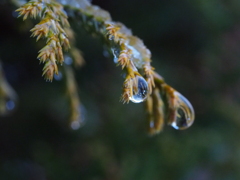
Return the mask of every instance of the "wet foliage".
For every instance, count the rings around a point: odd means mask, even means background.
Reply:
[[[61,81],[54,80],[50,83],[46,83],[41,76],[42,72],[42,67],[36,59],[39,50],[47,43],[41,40],[37,44],[35,38],[28,38],[31,34],[30,29],[39,22],[17,18],[16,7],[7,1],[0,1],[0,56],[7,81],[18,95],[17,102],[13,112],[5,116],[0,116],[0,179],[105,179],[138,179],[143,180],[154,179],[205,180],[218,179],[222,180],[229,179],[236,180],[240,178],[239,167],[240,147],[239,140],[240,116],[239,112],[240,104],[239,88],[240,78],[240,55],[239,51],[240,45],[240,3],[234,0],[228,1],[215,0],[211,1],[189,0],[179,1],[175,0],[165,1],[139,1],[135,0],[127,1],[95,1],[91,2],[109,11],[114,20],[119,21],[130,27],[134,34],[142,38],[152,53],[152,64],[171,86],[175,88],[192,103],[195,111],[195,121],[191,128],[184,131],[177,131],[170,126],[165,126],[162,132],[155,136],[148,136],[145,130],[147,122],[143,104],[123,104],[118,102],[122,84],[121,67],[117,68],[109,51],[102,47],[102,43],[100,39],[92,37],[77,23],[70,24],[76,33],[75,46],[84,52],[85,66],[75,72],[76,81],[80,88],[77,95],[85,106],[79,104],[79,108],[84,112],[84,126],[75,131],[71,129],[67,120],[71,113],[69,108],[74,101],[69,101],[69,95],[65,85],[68,82],[63,72]],[[179,117],[181,127],[185,125],[185,117]],[[79,125],[74,123],[74,128]],[[185,102],[184,98],[180,99]]]

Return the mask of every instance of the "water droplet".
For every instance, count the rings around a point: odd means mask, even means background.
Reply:
[[[12,16],[15,18],[19,17],[18,16],[18,12],[14,11],[12,11]]]
[[[65,54],[64,59],[65,64],[70,65],[73,63],[73,60],[70,56],[66,55]]]
[[[0,117],[1,115],[3,116],[8,115],[14,111],[16,107],[16,99],[4,98],[1,99],[0,97]]]
[[[192,125],[194,121],[195,115],[194,110],[190,102],[182,95],[178,92],[175,92],[174,94],[177,99],[177,104],[176,115],[175,119],[171,124],[172,127],[178,130],[182,130],[186,129]]]
[[[13,110],[15,107],[15,102],[12,100],[8,100],[6,103],[6,109],[9,111]]]
[[[76,130],[80,128],[80,122],[78,121],[73,121],[71,124],[71,128],[74,130]]]
[[[71,120],[71,124],[70,125],[73,130],[77,130],[78,129],[84,125],[86,120],[86,110],[84,106],[82,105],[80,105],[80,106],[76,113],[77,113],[75,117],[73,117],[75,118]]]
[[[150,121],[149,126],[150,128],[154,128],[154,121]]]
[[[62,5],[66,5],[67,3],[67,1],[65,0],[59,0]]]
[[[136,76],[134,80],[136,81],[135,85],[133,85],[133,96],[128,98],[132,101],[132,102],[137,103],[143,102],[147,97],[148,91],[148,85],[146,81],[143,77],[139,76]]]
[[[119,49],[115,48],[111,48],[114,58],[113,60],[115,64],[116,63],[118,62],[118,58],[120,53]]]
[[[58,81],[62,80],[63,75],[62,74],[61,72],[58,72],[58,74],[54,74],[54,79]]]
[[[110,56],[109,52],[105,49],[104,51],[103,49],[103,56],[107,58],[111,57]]]
[[[114,35],[109,35],[108,39],[111,41],[115,40],[114,39]]]
[[[14,1],[14,3],[15,3],[20,6],[21,6],[27,3],[27,0],[17,0],[19,1]],[[3,2],[4,4],[4,1]],[[0,2],[0,4],[1,4],[1,3]]]
[[[0,116],[3,116],[8,115],[14,111],[12,110],[15,110],[17,100],[17,96],[15,92],[11,86],[9,85],[4,76],[4,73],[1,64],[0,65]]]
[[[70,6],[77,8],[84,9],[88,7],[89,5],[90,7],[90,2],[87,0],[80,0],[82,1],[76,0],[69,0],[68,3]]]

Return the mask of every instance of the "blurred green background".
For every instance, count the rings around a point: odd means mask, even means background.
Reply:
[[[100,180],[218,180],[240,180],[240,40],[240,0],[232,0],[120,0],[116,1],[106,0],[92,0],[93,4],[98,5],[111,13],[113,20],[122,22],[132,30],[134,34],[141,38],[152,53],[153,65],[160,74],[165,78],[166,82],[183,94],[192,104],[196,113],[195,123],[188,130],[178,131],[169,126],[165,126],[163,132],[156,136],[150,138],[146,133],[145,128],[146,122],[143,104],[135,104],[131,103],[123,105],[119,100],[123,81],[121,69],[114,64],[111,58],[104,57],[104,50],[99,39],[90,36],[76,24],[73,24],[77,38],[77,45],[83,52],[86,64],[83,68],[75,72],[79,88],[79,95],[85,110],[86,125],[75,132],[69,128],[67,119],[69,111],[64,84],[64,81],[55,80],[51,83],[47,82],[41,77],[43,65],[36,59],[38,52],[44,44],[44,40],[36,43],[34,38],[30,38],[30,30],[36,22],[16,18],[15,7],[7,0],[0,0],[0,55],[7,80],[16,91],[18,95],[18,105],[15,111],[9,116],[0,117],[0,179],[7,180],[63,180],[67,179]]]

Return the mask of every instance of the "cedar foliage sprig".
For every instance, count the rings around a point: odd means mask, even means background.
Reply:
[[[92,5],[87,1],[82,0],[79,8],[74,8],[70,6],[67,7],[68,11],[73,11],[74,13],[73,19],[75,18],[79,18],[86,30],[92,34],[96,34],[102,37],[104,42],[108,46],[116,60],[113,60],[126,72],[125,80],[123,84],[123,92],[120,100],[124,103],[128,103],[130,100],[134,102],[143,102],[141,101],[134,101],[133,96],[139,93],[139,82],[140,84],[140,90],[144,90],[140,93],[142,100],[146,99],[146,109],[148,121],[148,132],[152,135],[159,133],[163,129],[164,121],[165,121],[170,125],[177,129],[186,129],[194,122],[194,111],[190,103],[183,96],[170,86],[166,84],[162,77],[154,71],[154,67],[151,66],[151,53],[149,49],[147,49],[142,40],[135,36],[133,36],[131,30],[121,23],[112,21],[110,15],[105,11],[97,7]],[[143,86],[145,80],[148,86]]]
[[[130,101],[138,103],[146,100],[145,102],[148,121],[148,130],[149,134],[158,134],[162,129],[165,121],[176,129],[186,129],[194,122],[194,111],[188,100],[178,92],[166,83],[160,75],[156,73],[154,67],[151,66],[151,52],[144,44],[142,40],[132,34],[131,30],[121,23],[112,21],[111,17],[107,11],[103,10],[97,6],[92,5],[88,0],[73,0],[65,3],[64,7],[67,11],[69,16],[74,20],[80,21],[85,29],[91,34],[97,35],[101,37],[104,43],[108,46],[114,57],[115,63],[123,69],[126,75],[123,85],[123,92],[120,99],[124,104]],[[47,45],[41,49],[38,57],[41,62],[45,63],[43,73],[48,80],[52,80],[53,74],[58,72],[56,63],[63,63],[63,58],[62,45],[67,51],[70,47],[69,40],[64,29],[70,29],[66,14],[64,13],[63,6],[54,0],[35,0],[27,3],[17,10],[24,20],[29,16],[34,18],[38,15],[41,19],[40,23],[35,26],[31,31],[33,32],[32,36],[37,37],[37,41],[44,36],[47,40]]]
[[[43,74],[47,80],[52,81],[54,74],[58,74],[58,70],[57,63],[62,64],[64,60],[62,46],[66,50],[70,49],[70,44],[66,33],[64,29],[65,27],[69,27],[69,22],[68,24],[67,16],[63,10],[63,6],[55,1],[51,0],[34,0],[27,3],[15,11],[19,11],[19,17],[23,15],[23,20],[27,19],[29,15],[31,18],[35,18],[38,16],[41,20],[35,27],[30,30],[32,33],[31,37],[36,37],[37,41],[42,38],[46,38],[46,45],[39,52],[38,58],[41,63],[45,63],[43,70]]]

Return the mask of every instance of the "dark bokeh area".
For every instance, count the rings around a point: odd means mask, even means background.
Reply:
[[[76,24],[72,24],[75,30],[77,39],[77,47],[83,52],[86,63],[84,67],[75,71],[81,102],[84,106],[86,123],[83,127],[75,131],[70,129],[68,125],[68,119],[69,109],[66,97],[66,93],[64,80],[60,81],[47,82],[41,77],[43,65],[36,59],[38,52],[44,45],[44,41],[35,42],[29,31],[37,21],[17,19],[14,11],[16,7],[9,2],[1,0],[0,5],[0,56],[8,83],[15,89],[18,96],[17,106],[14,111],[7,116],[0,117],[0,179],[7,180],[59,180],[64,179],[103,180],[193,180],[236,180],[240,179],[240,71],[240,0],[234,0],[157,0],[131,0],[105,1],[93,0],[92,3],[98,5],[111,13],[113,20],[122,22],[132,30],[134,34],[141,38],[152,53],[152,64],[161,75],[165,78],[166,82],[187,97],[194,107],[196,114],[195,123],[188,129],[181,132],[166,125],[160,134],[150,138],[146,132],[146,120],[143,104],[123,104],[119,102],[123,81],[121,69],[114,64],[111,58],[104,56],[104,49],[99,39],[90,36]]]

